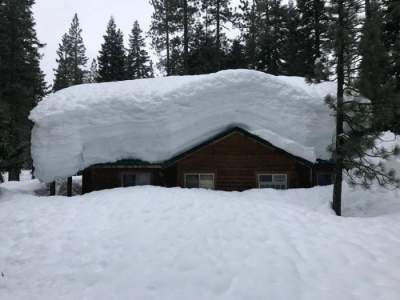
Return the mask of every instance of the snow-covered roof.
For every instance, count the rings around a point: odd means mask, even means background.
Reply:
[[[32,135],[32,153],[36,176],[43,181],[49,182],[56,178],[69,176],[84,168],[97,163],[113,162],[121,159],[132,158],[154,163],[164,161],[196,145],[231,126],[239,126],[292,154],[310,161],[330,158],[326,149],[332,140],[334,125],[330,110],[324,102],[324,96],[335,93],[335,84],[330,82],[311,85],[305,83],[304,78],[275,76],[252,70],[228,70],[212,74],[191,76],[178,76],[107,83],[81,85],[68,88],[48,96],[32,111],[30,117],[34,124]]]

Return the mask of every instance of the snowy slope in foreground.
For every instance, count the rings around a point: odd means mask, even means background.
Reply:
[[[0,299],[38,299],[42,300],[69,299],[107,300],[118,299],[212,300],[216,299],[333,300],[400,300],[400,206],[398,194],[379,190],[354,192],[345,187],[346,213],[371,217],[338,218],[332,214],[327,204],[331,197],[331,187],[287,191],[255,190],[242,193],[148,187],[120,189],[98,192],[72,198],[58,197],[38,197],[16,191],[27,191],[27,183],[20,189],[7,183],[0,186],[7,189],[0,197],[0,272],[5,273],[0,279]],[[34,180],[30,185],[41,186]]]
[[[326,147],[330,144],[334,126],[329,109],[324,103],[324,95],[335,92],[335,83],[324,83],[320,85],[307,85],[301,77],[278,77],[255,71],[245,70],[229,70],[207,75],[172,77],[76,86],[58,92],[49,96],[33,110],[30,117],[35,123],[32,135],[32,153],[37,178],[49,182],[55,178],[69,176],[86,167],[96,163],[110,162],[125,158],[134,158],[152,162],[163,161],[203,141],[233,125],[238,125],[250,131],[269,133],[278,145],[289,145],[285,150],[295,155],[312,161],[316,158],[329,158]]]

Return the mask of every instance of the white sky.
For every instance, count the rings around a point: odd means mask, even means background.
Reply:
[[[52,84],[53,70],[56,66],[56,52],[62,36],[68,29],[72,20],[74,13],[78,13],[83,33],[84,42],[87,49],[87,55],[90,59],[88,65],[90,65],[91,59],[97,57],[106,27],[111,15],[115,18],[117,25],[124,32],[125,42],[135,20],[139,20],[142,30],[147,31],[150,23],[150,19],[152,12],[152,8],[149,3],[149,0],[37,0],[34,9],[34,16],[37,24],[36,28],[40,41],[47,45],[41,52],[45,55],[42,59],[42,69],[46,73],[48,82]]]
[[[78,13],[81,26],[83,30],[83,37],[89,59],[88,66],[90,66],[91,60],[97,57],[100,46],[103,41],[103,35],[110,17],[114,16],[117,26],[124,32],[125,43],[135,20],[138,20],[143,31],[147,33],[150,23],[153,10],[150,4],[150,0],[37,0],[34,9],[34,16],[37,24],[36,28],[40,41],[47,46],[41,51],[44,55],[41,63],[43,71],[46,73],[48,83],[52,83],[53,77],[53,70],[56,66],[56,52],[62,36],[69,29],[74,13]],[[232,0],[232,4],[237,4],[240,0]],[[149,39],[146,44],[149,46]]]

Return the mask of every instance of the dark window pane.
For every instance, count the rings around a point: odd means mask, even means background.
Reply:
[[[151,177],[150,173],[140,173],[136,174],[136,184],[137,186],[150,185],[151,183]]]
[[[196,175],[185,175],[185,187],[190,188],[198,188],[199,186],[199,177],[196,173]]]
[[[123,186],[126,187],[131,186],[135,186],[136,184],[136,175],[134,174],[124,174],[123,177]]]
[[[322,186],[327,185],[331,185],[333,183],[333,179],[331,174],[318,174],[317,180],[317,184]]]
[[[264,182],[262,183],[268,182],[272,182],[272,175],[260,175],[259,178],[260,182]]]

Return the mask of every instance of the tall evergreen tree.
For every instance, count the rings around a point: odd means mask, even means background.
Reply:
[[[390,64],[389,75],[393,77],[396,81],[396,90],[400,92],[400,1],[396,0],[384,0],[383,5],[384,9],[383,10],[384,14],[383,18],[384,30],[383,34],[386,47],[389,54]]]
[[[299,47],[300,51],[299,59],[303,64],[303,72],[302,76],[307,77],[309,80],[318,82],[327,79],[329,74],[327,60],[325,50],[328,40],[328,24],[329,20],[328,11],[324,0],[297,0],[300,18],[298,35],[302,38]]]
[[[363,28],[363,34],[360,45],[360,53],[362,60],[360,65],[359,78],[357,86],[361,94],[372,101],[375,118],[374,119],[375,125],[381,127],[381,129],[385,129],[385,124],[388,119],[385,112],[389,108],[387,106],[389,99],[385,99],[387,94],[386,91],[390,90],[390,85],[385,84],[390,80],[389,75],[389,58],[384,43],[382,35],[382,25],[383,21],[379,5],[375,0],[371,1],[367,0],[366,11],[366,17]]]
[[[217,66],[216,57],[214,43],[212,36],[208,34],[204,27],[202,23],[197,23],[194,28],[193,37],[190,41],[189,46],[190,52],[189,50],[188,64],[189,74],[202,74],[214,72],[216,71],[216,64]]]
[[[85,48],[82,36],[82,30],[79,23],[78,15],[75,13],[69,31],[63,35],[62,41],[57,52],[57,60],[58,66],[55,70],[55,77],[53,86],[53,90],[55,91],[74,85],[83,83],[85,75],[85,67],[88,60],[86,56],[86,48]]]
[[[177,27],[178,33],[181,37],[182,46],[183,50],[182,53],[183,67],[182,74],[189,74],[189,67],[188,63],[189,55],[189,44],[192,37],[197,14],[199,10],[198,4],[198,0],[182,0],[178,2],[177,17]]]
[[[257,43],[260,50],[258,52],[258,64],[257,69],[276,75],[281,74],[283,69],[282,48],[283,48],[285,29],[280,26],[284,21],[284,13],[281,4],[281,0],[268,0],[261,3],[258,7],[260,11],[259,15],[261,16],[258,24],[260,32],[258,36],[258,41]]]
[[[0,112],[1,116],[0,127],[0,170],[8,169],[10,180],[19,180],[20,170],[30,157],[30,137],[31,123],[28,119],[29,112],[45,93],[44,76],[39,66],[40,58],[39,49],[44,46],[38,41],[35,29],[35,24],[32,11],[35,0],[0,0],[0,7],[0,55]]]
[[[385,149],[377,147],[375,141],[379,138],[381,131],[375,125],[372,118],[373,114],[373,106],[362,98],[354,89],[354,82],[346,79],[346,64],[351,57],[355,57],[354,50],[354,31],[358,27],[353,25],[358,21],[360,3],[354,0],[334,0],[334,8],[337,12],[337,16],[335,29],[336,33],[335,44],[337,87],[337,93],[336,98],[328,97],[327,102],[336,112],[336,140],[333,149],[333,156],[335,164],[335,176],[332,206],[337,215],[341,215],[341,203],[343,171],[347,174],[351,184],[360,184],[368,188],[374,180],[383,185],[391,184],[399,186],[399,182],[392,170],[387,170],[383,164],[375,162],[377,158],[386,158],[390,155],[400,153],[397,147],[392,153],[388,153]],[[366,81],[371,80],[367,71],[362,80]]]
[[[150,63],[150,59],[148,53],[145,48],[146,47],[144,38],[142,36],[142,31],[140,28],[139,23],[135,20],[132,30],[131,34],[129,38],[129,45],[127,59],[127,79],[131,79],[148,78],[152,76],[152,72]]]
[[[259,21],[259,16],[257,6],[258,1],[254,0],[240,0],[238,19],[238,23],[237,24],[241,32],[241,36],[245,43],[245,55],[247,63],[247,67],[251,69],[255,69],[257,64],[257,38],[259,31],[257,25]]]
[[[293,2],[294,1],[289,1],[288,5],[283,7],[284,13],[284,22],[283,24],[285,28],[284,41],[282,47],[282,56],[283,60],[282,67],[282,73],[286,75],[293,76],[305,76],[305,60],[301,58],[303,57],[304,49],[302,49],[302,43],[305,41],[299,33],[300,23],[300,15],[298,11]]]
[[[224,69],[233,69],[246,68],[247,63],[245,57],[245,47],[241,44],[239,39],[234,39],[228,53],[224,63]]]
[[[86,74],[84,82],[87,83],[95,83],[98,77],[98,69],[97,60],[95,59],[93,59],[91,63],[90,68],[88,72],[86,72]]]
[[[103,82],[118,81],[126,79],[125,64],[126,59],[123,38],[123,34],[121,30],[117,28],[116,24],[112,16],[107,27],[106,33],[103,37],[104,41],[101,47],[98,58],[98,75],[97,82]]]
[[[204,16],[207,30],[210,25],[215,27],[215,41],[214,43],[216,59],[217,67],[216,65],[217,70],[221,69],[224,53],[223,45],[223,41],[225,37],[222,30],[223,26],[228,23],[233,23],[233,15],[232,10],[230,4],[230,0],[202,0],[202,9]]]
[[[150,35],[152,39],[152,45],[160,57],[160,63],[165,72],[167,76],[171,75],[171,71],[172,65],[170,61],[171,59],[171,41],[178,29],[178,23],[179,18],[177,14],[178,8],[178,0],[150,0],[154,10],[152,16],[152,20],[150,28]]]

